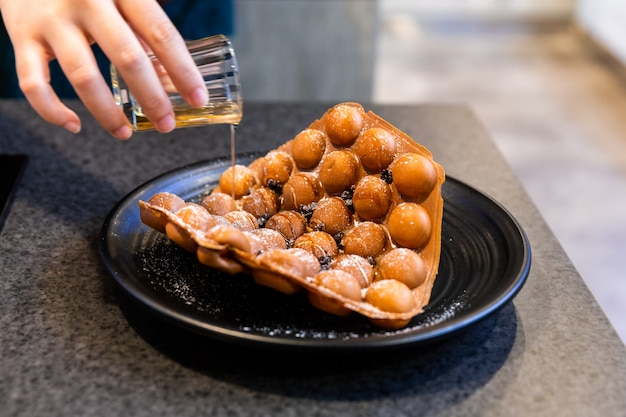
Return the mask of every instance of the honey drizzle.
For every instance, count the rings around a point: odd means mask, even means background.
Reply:
[[[231,156],[231,162],[232,178],[231,195],[234,200],[235,198],[235,183],[236,185],[235,176],[236,152],[236,130],[237,124],[230,124],[230,134]]]

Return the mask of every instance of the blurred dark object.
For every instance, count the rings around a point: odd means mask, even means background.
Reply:
[[[25,155],[0,155],[0,231],[3,228],[17,185],[27,163],[28,157]]]

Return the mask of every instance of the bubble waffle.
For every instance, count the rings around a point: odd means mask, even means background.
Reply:
[[[256,282],[288,294],[305,291],[312,305],[333,314],[344,315],[356,312],[368,317],[375,325],[387,328],[402,328],[428,304],[439,264],[441,227],[443,208],[441,189],[445,176],[443,168],[434,161],[430,152],[383,119],[355,103],[343,103],[330,108],[323,116],[283,145],[246,166],[236,165],[224,171],[216,188],[198,202],[187,202],[175,195],[164,192],[139,202],[141,219],[145,224],[166,235],[184,249],[196,254],[199,262],[230,273],[248,272]]]

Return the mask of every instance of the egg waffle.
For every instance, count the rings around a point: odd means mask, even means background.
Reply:
[[[312,305],[333,314],[346,315],[355,312],[368,317],[375,325],[386,328],[402,328],[428,304],[439,265],[443,203],[440,191],[446,175],[429,151],[385,120],[356,103],[342,103],[333,107],[292,139],[246,166],[234,165],[224,171],[217,187],[199,201],[189,202],[173,194],[159,193],[139,203],[142,222],[162,233],[186,250],[195,253],[199,262],[230,273],[249,273],[258,284],[270,287],[287,294],[306,293]]]

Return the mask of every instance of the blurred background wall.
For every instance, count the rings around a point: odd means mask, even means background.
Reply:
[[[405,10],[411,9],[423,18],[431,18],[479,19],[483,20],[496,19],[565,19],[570,17],[576,6],[577,0],[439,0],[435,1],[421,0],[380,0],[387,9]]]
[[[236,0],[235,5],[235,33],[232,38],[239,63],[244,100],[300,101],[304,100],[333,101],[371,101],[377,27],[377,0]]]
[[[460,24],[469,22],[554,24],[575,23],[614,56],[626,64],[626,44],[623,40],[623,29],[626,24],[626,1],[621,0],[356,0],[235,0],[235,33],[231,36],[238,55],[246,100],[272,100],[367,101],[372,100],[377,43],[381,30],[382,16],[410,11],[421,22],[453,22]]]
[[[626,1],[622,0],[579,0],[577,5],[576,14],[577,22],[592,36],[618,59],[624,64],[626,64]]]

